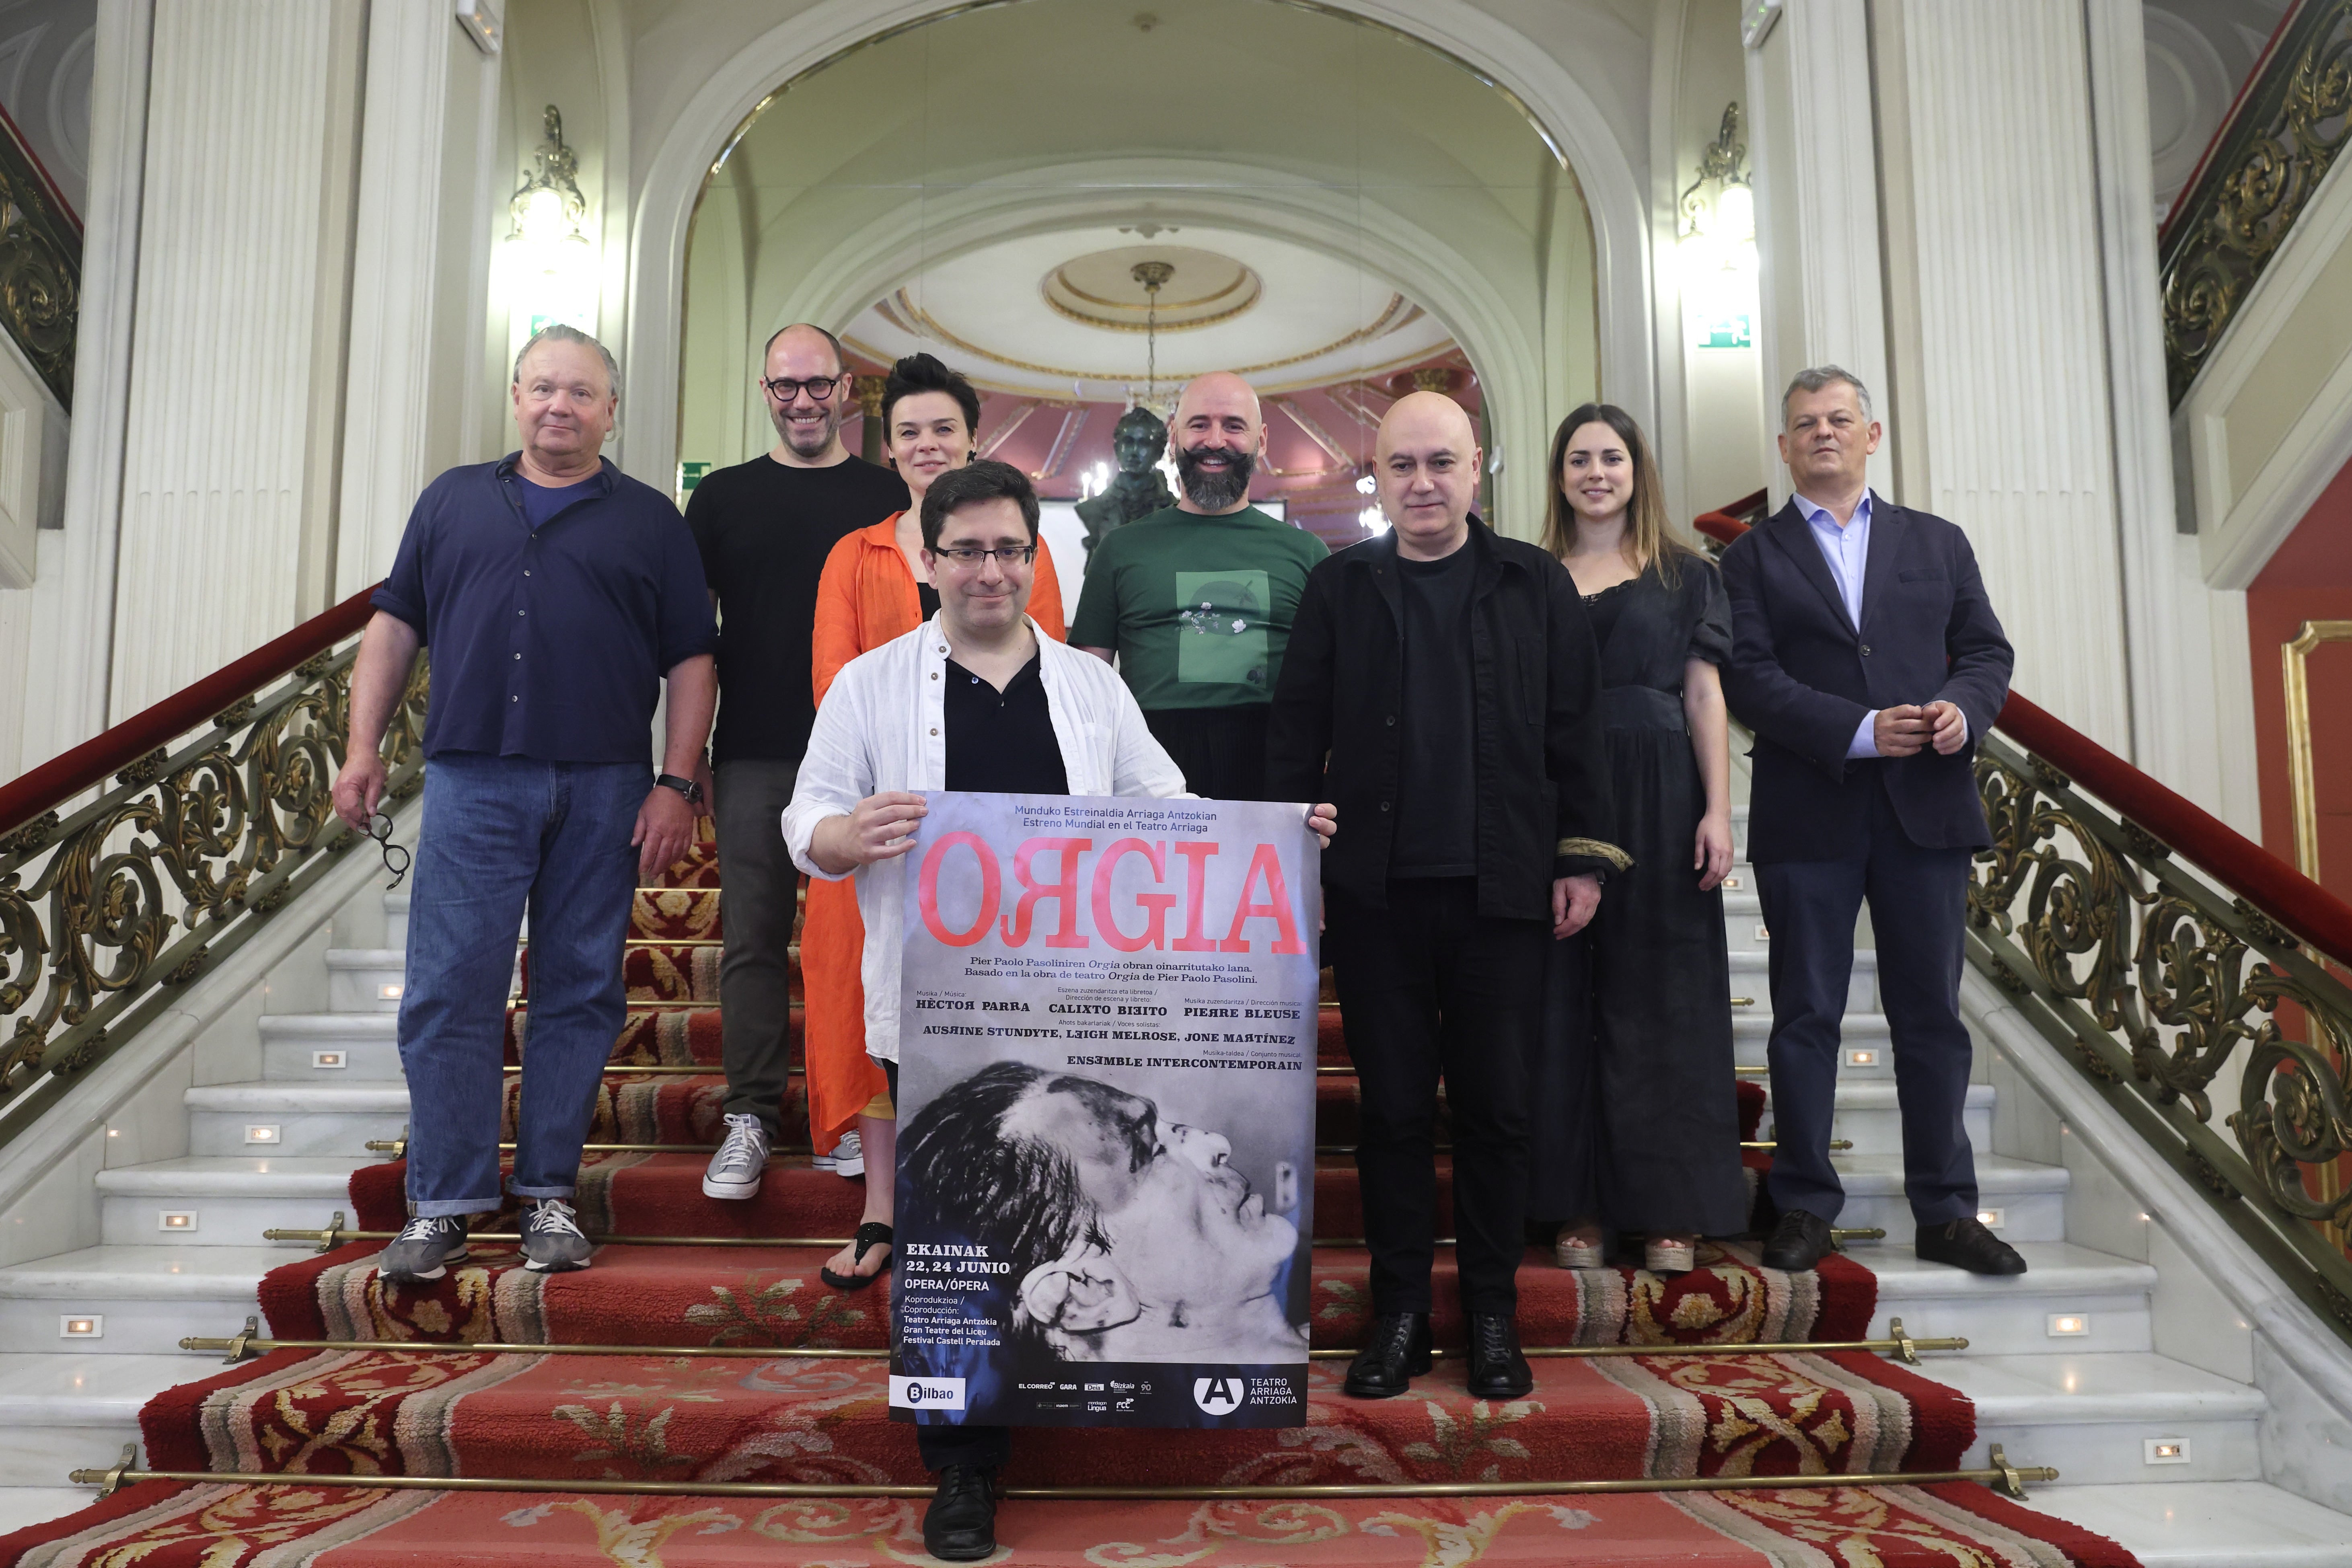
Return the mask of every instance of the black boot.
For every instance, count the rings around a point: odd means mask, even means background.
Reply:
[[[1760,1253],[1764,1267],[1788,1272],[1804,1272],[1815,1268],[1822,1257],[1832,1249],[1830,1222],[1806,1211],[1792,1209],[1783,1212]]]
[[[1469,1313],[1469,1349],[1468,1390],[1475,1397],[1492,1400],[1521,1398],[1532,1391],[1534,1382],[1530,1366],[1520,1348],[1514,1317],[1508,1313]]]
[[[1429,1313],[1385,1313],[1375,1319],[1362,1349],[1351,1363],[1342,1388],[1348,1395],[1361,1398],[1388,1398],[1408,1392],[1412,1376],[1429,1372],[1433,1364]]]
[[[922,1522],[925,1548],[932,1557],[951,1562],[982,1561],[996,1552],[994,1472],[975,1466],[950,1465],[941,1472],[936,1493]]]
[[[2027,1272],[2027,1263],[2016,1250],[1994,1236],[1982,1223],[1970,1215],[1940,1225],[1920,1225],[1916,1231],[1916,1250],[1920,1259],[1951,1265],[1976,1274],[1992,1276],[2013,1276]]]

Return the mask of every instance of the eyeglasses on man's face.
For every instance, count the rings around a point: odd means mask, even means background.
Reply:
[[[847,378],[847,372],[834,376],[799,380],[781,378],[764,380],[761,383],[769,395],[781,404],[790,404],[803,390],[813,401],[822,404],[829,401],[840,384]]]
[[[977,546],[953,546],[935,549],[933,554],[954,563],[961,569],[976,569],[992,557],[1003,566],[1027,565],[1034,562],[1038,546],[1031,544],[986,550]]]

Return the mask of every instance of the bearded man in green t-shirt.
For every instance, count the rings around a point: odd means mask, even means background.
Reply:
[[[1250,506],[1248,486],[1265,441],[1258,395],[1239,375],[1218,372],[1189,382],[1180,396],[1170,437],[1183,498],[1105,536],[1093,549],[1068,640],[1108,662],[1114,657],[1153,734],[1181,768],[1192,792],[1209,798],[1264,799],[1267,713],[1282,657],[1307,574],[1328,553],[1319,539]]]

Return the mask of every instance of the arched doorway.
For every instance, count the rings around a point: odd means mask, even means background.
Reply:
[[[1144,395],[1146,352],[1137,334],[1052,313],[1045,282],[1059,270],[1140,244],[1182,247],[1255,279],[1252,304],[1220,321],[1160,337],[1162,382],[1215,364],[1248,366],[1303,417],[1273,422],[1298,456],[1273,466],[1319,472],[1327,489],[1348,479],[1398,373],[1464,369],[1456,384],[1487,419],[1496,521],[1531,532],[1540,513],[1540,453],[1550,418],[1599,388],[1647,401],[1646,311],[1604,343],[1601,286],[1609,247],[1554,135],[1516,98],[1448,54],[1328,8],[1253,0],[1202,0],[1164,17],[1087,0],[1032,0],[1024,5],[951,7],[809,63],[763,97],[720,144],[686,214],[674,325],[648,308],[665,222],[658,182],[641,208],[631,343],[640,392],[630,432],[631,466],[650,479],[661,447],[677,462],[733,462],[765,446],[764,416],[749,395],[757,345],[777,324],[805,318],[845,331],[871,361],[923,342],[1007,401],[1049,405],[1057,429],[1076,407]],[[672,409],[646,395],[667,349],[678,370]],[[1069,489],[1089,467],[1061,453]],[[803,54],[823,29],[795,28]]]

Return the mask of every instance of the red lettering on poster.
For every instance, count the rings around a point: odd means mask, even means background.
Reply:
[[[1058,901],[1060,911],[1057,928],[1045,941],[1048,948],[1087,948],[1090,941],[1077,931],[1079,899],[1077,886],[1079,857],[1093,847],[1091,837],[1035,837],[1024,841],[1015,852],[1013,874],[1023,889],[1013,914],[1004,918],[1003,934],[1008,946],[1024,946],[1029,939],[1034,909],[1039,900],[1051,899]],[[1032,868],[1034,857],[1040,852],[1060,854],[1060,874],[1056,880],[1042,883],[1036,880]]]
[[[1253,918],[1271,918],[1277,922],[1277,936],[1268,951],[1276,954],[1304,953],[1307,950],[1297,931],[1277,853],[1272,844],[1262,843],[1256,847],[1241,890],[1239,902],[1229,934],[1216,945],[1221,952],[1247,952],[1250,945],[1242,934],[1244,922]],[[1262,881],[1266,890],[1266,901],[1253,902],[1251,893]]]
[[[1186,861],[1186,912],[1184,932],[1171,945],[1176,952],[1214,952],[1216,943],[1204,933],[1205,907],[1205,859],[1218,852],[1219,845],[1210,840],[1183,840],[1174,843],[1175,852]]]
[[[1120,931],[1110,904],[1114,868],[1120,858],[1132,853],[1146,857],[1156,882],[1165,874],[1165,845],[1129,837],[1111,843],[1097,862],[1092,883],[1092,909],[1094,924],[1104,941],[1118,951],[1127,952],[1165,948],[1167,915],[1177,896],[1167,892],[1138,893],[1135,902],[1149,913],[1141,934],[1130,936]]]
[[[978,942],[988,933],[996,917],[1000,901],[1001,874],[993,849],[977,834],[967,830],[945,834],[926,851],[919,877],[919,907],[926,929],[940,942],[950,947],[969,947]],[[940,916],[936,894],[940,866],[948,851],[958,845],[969,846],[976,855],[982,877],[981,906],[974,924],[961,933],[948,928]]]

